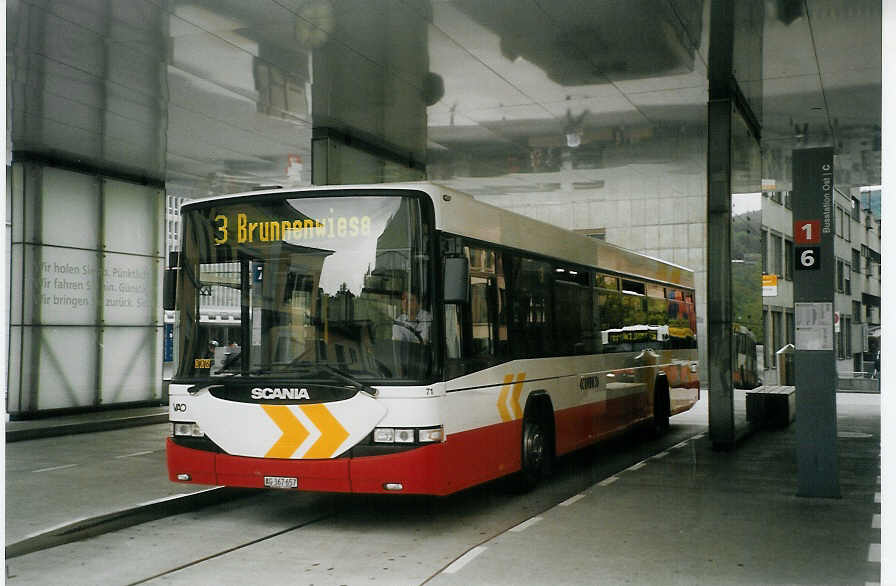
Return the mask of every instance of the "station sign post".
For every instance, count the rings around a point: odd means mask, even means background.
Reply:
[[[836,418],[837,377],[834,350],[834,283],[835,267],[834,240],[835,234],[833,148],[794,149],[792,173],[793,182],[794,286],[794,305],[796,332],[794,363],[796,394],[797,459],[798,469],[798,495],[806,497],[840,497]]]

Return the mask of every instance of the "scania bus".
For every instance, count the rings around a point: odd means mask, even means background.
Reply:
[[[699,399],[693,273],[689,270],[479,202],[470,196],[431,182],[273,190],[198,200],[182,206],[182,244],[176,278],[174,373],[169,389],[170,435],[166,443],[169,478],[175,482],[312,491],[445,495],[507,475],[525,489],[548,473],[554,458],[642,424],[663,431],[672,415],[688,409]],[[211,317],[226,316],[226,328]]]

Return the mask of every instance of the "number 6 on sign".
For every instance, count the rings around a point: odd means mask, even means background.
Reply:
[[[795,247],[796,263],[797,270],[818,270],[820,266],[819,258],[820,254],[820,247]]]

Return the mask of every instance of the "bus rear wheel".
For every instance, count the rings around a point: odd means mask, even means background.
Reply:
[[[669,388],[665,377],[659,377],[655,383],[654,400],[654,417],[653,428],[655,436],[660,436],[666,433],[669,428],[669,422],[671,409]]]

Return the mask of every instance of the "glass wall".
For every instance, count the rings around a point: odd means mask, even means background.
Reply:
[[[162,189],[39,165],[19,163],[13,166],[11,185],[13,218],[10,322],[9,413],[22,414],[54,409],[141,402],[161,399],[161,322],[160,289],[163,204]]]

